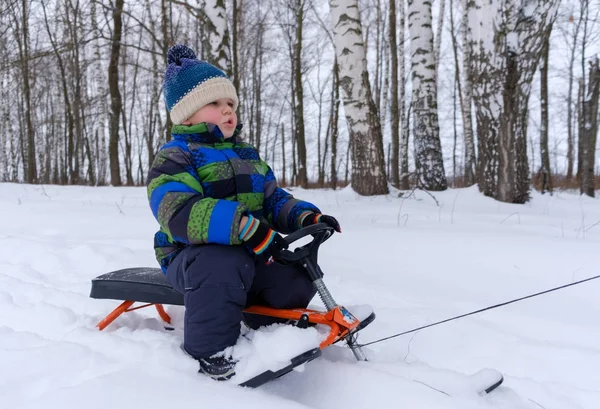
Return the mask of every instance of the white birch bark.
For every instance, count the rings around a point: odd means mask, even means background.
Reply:
[[[371,195],[384,194],[388,192],[384,160],[382,134],[376,107],[372,95],[368,76],[365,47],[362,36],[362,29],[357,0],[329,0],[333,24],[335,50],[340,69],[340,84],[342,92],[347,125],[350,136],[352,148],[352,188],[361,195]]]
[[[205,0],[202,9],[206,17],[205,26],[205,37],[203,44],[208,61],[212,64],[218,67],[232,77],[232,69],[231,58],[229,48],[229,34],[227,24],[227,18],[224,0]]]
[[[10,113],[8,105],[9,98],[8,93],[8,72],[3,63],[0,66],[0,72],[4,73],[0,79],[0,182],[8,181],[8,169],[7,140],[9,133],[8,129],[10,121]]]
[[[398,16],[399,20],[398,39],[399,66],[400,70],[399,77],[399,100],[400,122],[400,181],[399,188],[405,190],[409,189],[409,170],[408,163],[409,135],[406,114],[406,69],[405,46],[406,13],[405,2],[402,0],[398,4]]]
[[[94,155],[96,173],[95,177],[97,184],[102,185],[106,183],[107,171],[107,165],[106,154],[107,150],[106,129],[106,123],[108,116],[107,87],[106,89],[107,80],[105,73],[107,69],[102,65],[103,57],[101,49],[102,45],[101,40],[102,31],[97,23],[97,10],[95,2],[91,2],[91,12],[92,26],[96,32],[96,38],[94,42],[94,55],[95,61],[93,64],[93,78],[96,85],[98,103],[95,109],[98,116],[97,128],[95,131]]]
[[[560,0],[483,0],[474,7],[469,8],[469,26],[472,36],[472,72],[473,94],[476,108],[479,156],[479,188],[485,194],[506,202],[523,203],[529,199],[529,170],[527,156],[527,109],[532,80],[540,58],[543,42],[556,15]]]
[[[463,97],[463,102],[461,108],[465,149],[464,154],[464,164],[465,182],[468,187],[476,183],[476,160],[472,116],[472,87],[470,71],[471,63],[471,42],[469,41],[468,20],[468,15],[469,7],[471,7],[472,0],[462,0],[463,13],[460,32],[463,49],[462,61],[463,69],[462,89]]]
[[[414,142],[416,167],[419,187],[429,190],[445,190],[447,186],[440,141],[437,105],[437,85],[433,46],[433,37],[431,3],[418,0],[408,0],[408,22],[411,41],[412,94]]]
[[[436,80],[437,78],[437,73],[438,73],[441,48],[442,35],[444,22],[445,12],[445,0],[439,0],[439,11],[437,23],[436,30],[434,49],[435,66],[436,74]]]

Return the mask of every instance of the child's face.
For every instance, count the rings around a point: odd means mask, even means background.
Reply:
[[[230,138],[233,134],[237,125],[237,116],[233,109],[234,104],[233,100],[226,98],[222,98],[204,106],[189,118],[182,123],[185,125],[194,125],[204,122],[217,125],[225,138]]]

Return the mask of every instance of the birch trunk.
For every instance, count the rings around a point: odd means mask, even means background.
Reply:
[[[31,5],[29,0],[22,0],[20,4],[21,8],[19,16],[15,10],[14,15],[16,29],[15,35],[17,42],[19,57],[19,67],[23,82],[23,87],[25,134],[26,139],[21,141],[21,151],[23,159],[23,166],[25,181],[28,183],[33,183],[37,181],[37,172],[35,148],[35,130],[33,124],[33,117],[31,99],[31,83],[30,79],[31,73],[29,64],[30,56],[29,49],[30,45],[29,32],[29,18]]]
[[[10,111],[8,103],[9,97],[8,87],[2,86],[0,89],[0,182],[5,182],[9,180],[8,177],[9,174],[8,169],[9,167],[7,149],[7,139],[11,133],[9,129],[10,127]],[[0,61],[0,83],[4,84],[8,84],[8,72],[4,57]]]
[[[464,144],[464,166],[465,186],[471,186],[476,183],[476,159],[474,137],[472,115],[473,87],[470,74],[471,60],[471,42],[469,41],[468,20],[469,7],[472,7],[472,0],[462,0],[463,12],[461,34],[463,49],[463,58],[462,62],[463,70],[463,76],[462,85],[459,89],[462,95],[461,104],[461,112],[463,124]]]
[[[552,193],[552,181],[550,165],[550,159],[548,141],[549,122],[548,111],[548,77],[549,55],[550,45],[549,36],[544,40],[540,70],[541,115],[540,140],[540,149],[541,165],[540,174],[542,186],[542,193],[548,192]]]
[[[232,51],[231,59],[232,71],[232,80],[234,87],[238,90],[240,86],[239,73],[240,68],[239,57],[239,46],[241,38],[240,25],[243,13],[242,14],[243,1],[233,0],[232,3]]]
[[[479,188],[485,194],[508,203],[525,203],[529,198],[530,181],[527,154],[527,138],[528,104],[533,76],[537,68],[545,38],[551,34],[549,28],[556,17],[559,0],[531,0],[524,2],[517,1],[485,0],[476,7],[469,8],[469,22],[473,43],[471,51],[473,68],[471,74],[476,110],[479,147]]]
[[[391,81],[391,94],[390,111],[392,148],[391,159],[391,180],[394,187],[398,188],[400,183],[399,165],[400,141],[400,134],[399,130],[400,126],[398,90],[398,54],[396,28],[396,0],[389,0],[389,28],[390,50],[390,57],[391,67],[390,71]]]
[[[586,54],[588,43],[589,33],[588,28],[590,5],[588,0],[580,0],[580,13],[583,25],[582,39],[580,45],[580,59],[582,76],[580,79],[580,90],[585,93],[586,85],[586,63],[587,59]],[[580,130],[580,139],[578,145],[578,154],[576,178],[579,183],[582,184],[583,169],[585,157],[584,152],[584,145],[581,139],[582,132]],[[579,119],[580,125],[584,122]]]
[[[414,0],[408,0],[409,28],[411,39],[412,93],[412,101],[414,120],[413,127],[414,133],[415,159],[419,186],[427,190],[439,191],[447,189],[447,182],[445,174],[439,134],[439,130],[437,106],[437,87],[433,45],[433,37],[431,3]]]
[[[405,1],[401,0],[398,5],[398,17],[399,21],[398,38],[398,44],[399,66],[400,70],[399,77],[399,105],[400,127],[400,164],[399,189],[405,190],[409,189],[409,172],[408,161],[409,135],[407,123],[406,104],[405,105],[406,95],[406,71],[405,48],[405,34],[406,24]]]
[[[581,193],[591,197],[595,197],[595,177],[594,173],[596,144],[598,128],[598,118],[600,91],[600,63],[597,57],[590,63],[589,74],[589,81],[581,81],[582,97],[580,100],[581,105],[580,110],[581,114],[580,119],[580,143],[582,147],[581,180],[581,185],[580,189]]]
[[[362,29],[357,0],[330,0],[330,5],[334,30],[334,39],[336,55],[340,69],[340,84],[342,91],[346,120],[352,147],[352,188],[358,193],[366,196],[384,194],[388,193],[384,159],[382,135],[376,108],[371,92],[367,69],[365,48],[362,36]]]
[[[96,97],[99,102],[94,112],[98,115],[97,125],[95,132],[95,156],[94,154],[96,173],[96,180],[98,185],[102,185],[106,184],[106,118],[108,117],[107,104],[107,91],[106,86],[107,80],[103,71],[101,44],[100,37],[102,33],[97,22],[97,16],[96,1],[90,4],[91,10],[91,21],[96,37],[94,41],[94,51],[93,76],[96,87]]]
[[[330,118],[331,128],[330,134],[331,142],[331,160],[330,169],[331,187],[335,190],[338,184],[337,165],[338,161],[337,157],[338,147],[338,139],[339,131],[338,127],[339,119],[340,97],[339,65],[336,58],[334,58],[333,73],[332,96],[332,101]]]
[[[573,179],[574,160],[574,152],[575,138],[573,130],[574,129],[573,108],[574,104],[573,99],[574,68],[576,56],[578,38],[580,29],[584,16],[583,11],[581,11],[576,25],[575,26],[572,36],[572,41],[570,49],[569,66],[569,81],[567,103],[567,125],[568,129],[567,144],[567,180],[570,181]]]
[[[218,67],[222,70],[229,76],[233,76],[233,72],[230,53],[229,33],[227,23],[227,17],[224,0],[204,0],[204,4],[202,10],[205,16],[203,47],[208,62]]]
[[[436,81],[437,79],[437,75],[439,67],[439,63],[441,50],[441,45],[443,29],[445,13],[445,0],[439,0],[439,11],[437,24],[436,29],[436,33],[434,41],[435,41],[434,46],[434,59],[435,63]]]

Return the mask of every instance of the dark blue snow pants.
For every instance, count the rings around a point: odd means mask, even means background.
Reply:
[[[240,333],[241,318],[253,328],[277,321],[270,317],[242,313],[243,308],[254,305],[264,305],[276,308],[305,308],[316,293],[312,284],[301,267],[274,263],[267,266],[261,256],[254,257],[242,246],[233,246],[208,244],[186,247],[171,263],[167,270],[167,280],[176,290],[184,295],[185,312],[184,323],[184,350],[195,358],[208,357],[236,343]]]

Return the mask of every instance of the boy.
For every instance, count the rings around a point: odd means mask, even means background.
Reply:
[[[335,218],[321,214],[319,209],[310,203],[296,199],[278,186],[271,168],[260,158],[256,148],[237,140],[241,127],[237,122],[238,96],[228,77],[216,67],[197,59],[195,53],[186,46],[176,45],[169,50],[163,89],[166,104],[173,122],[172,134],[173,140],[162,146],[152,164],[148,178],[148,195],[151,209],[160,226],[154,241],[156,256],[170,284],[184,296],[185,311],[184,326],[184,351],[199,361],[200,372],[218,380],[227,380],[235,374],[235,362],[222,351],[236,343],[242,318],[251,329],[275,321],[249,314],[243,317],[242,308],[253,305],[266,305],[276,308],[305,308],[316,293],[301,267],[270,263],[282,248],[282,238],[276,231],[288,233],[318,222],[326,223],[340,232],[340,227]]]

